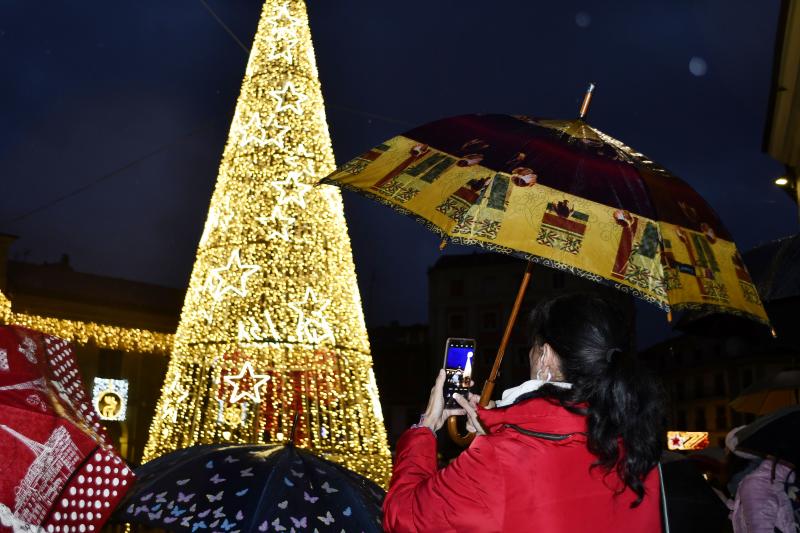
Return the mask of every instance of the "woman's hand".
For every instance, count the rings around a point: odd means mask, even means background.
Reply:
[[[449,416],[465,415],[464,409],[445,409],[444,404],[443,389],[445,378],[445,372],[442,368],[437,376],[436,381],[432,389],[427,408],[419,425],[430,428],[434,433],[440,429]]]
[[[480,396],[476,394],[470,393],[468,398],[466,398],[457,393],[453,395],[454,400],[462,407],[467,417],[466,429],[471,433],[475,433],[479,435],[485,435],[486,433],[477,415],[477,408]],[[493,400],[490,404],[489,408],[493,408],[495,406]]]

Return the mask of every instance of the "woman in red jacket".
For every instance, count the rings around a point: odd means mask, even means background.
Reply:
[[[618,311],[608,302],[593,295],[566,295],[539,304],[531,316],[532,348],[530,352],[531,380],[505,392],[494,409],[476,408],[477,397],[457,398],[462,410],[444,410],[442,394],[444,371],[439,373],[426,411],[418,425],[404,433],[398,443],[393,475],[384,506],[384,528],[388,531],[404,532],[433,531],[520,531],[540,533],[561,532],[657,532],[661,529],[659,480],[656,466],[661,452],[662,396],[657,383],[635,364],[627,328]],[[436,433],[449,415],[466,412],[470,426],[480,434],[447,468],[436,471]]]

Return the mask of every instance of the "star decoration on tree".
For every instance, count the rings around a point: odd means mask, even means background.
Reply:
[[[165,403],[162,409],[161,418],[164,419],[169,418],[173,423],[177,421],[178,410],[180,406],[188,397],[189,393],[181,387],[178,376],[175,377],[167,388],[164,395]]]
[[[320,299],[312,288],[308,287],[305,292],[303,300],[299,302],[291,302],[287,304],[297,315],[296,335],[298,342],[308,342],[312,344],[319,344],[325,340],[330,340],[332,344],[335,342],[333,331],[323,313],[330,303],[330,299]]]
[[[259,389],[269,381],[270,377],[265,374],[255,374],[251,362],[245,361],[239,374],[234,376],[226,375],[223,379],[225,383],[233,387],[230,397],[229,403],[236,403],[243,398],[247,398],[256,403],[260,403],[261,399]],[[247,380],[252,381],[254,385],[249,390],[241,385],[241,381],[246,377]]]
[[[238,139],[237,143],[241,148],[252,144],[262,147],[272,145],[280,149],[285,149],[284,138],[291,127],[280,124],[276,118],[272,115],[263,120],[257,111],[251,114],[249,119],[245,124],[239,115],[234,117],[231,133],[231,138]]]
[[[277,8],[275,16],[271,17],[270,22],[272,26],[271,35],[274,37],[279,37],[281,32],[291,31],[294,32],[301,23],[300,19],[291,15],[288,3],[285,3]]]
[[[281,205],[279,204],[274,206],[271,215],[266,217],[256,217],[256,220],[269,228],[268,239],[279,238],[287,242],[292,239],[290,232],[296,221],[294,217],[289,216],[284,213]]]
[[[235,248],[231,253],[226,266],[211,269],[207,286],[211,290],[214,300],[219,301],[228,293],[232,293],[244,298],[247,294],[246,285],[248,278],[261,269],[258,265],[243,264],[241,261],[239,248]],[[232,283],[226,281],[226,277],[232,278],[236,282]]]
[[[276,100],[276,112],[280,112],[290,110],[299,115],[303,115],[302,103],[308,99],[308,96],[297,91],[292,82],[286,82],[281,90],[270,90],[268,94]]]
[[[299,180],[303,176],[303,172],[294,171],[290,171],[285,179],[271,182],[268,184],[277,190],[278,196],[277,205],[281,206],[294,204],[302,208],[306,208],[305,197],[305,193],[306,195],[313,187]]]
[[[292,31],[285,34],[276,39],[268,56],[268,60],[275,60],[282,59],[291,65],[294,62],[293,51],[299,40]]]

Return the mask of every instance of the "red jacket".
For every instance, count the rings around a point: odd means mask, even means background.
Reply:
[[[622,486],[615,472],[604,476],[601,468],[589,469],[596,458],[586,448],[586,419],[541,399],[533,399],[509,407],[489,410],[481,409],[479,415],[489,433],[479,437],[446,468],[437,471],[435,436],[426,428],[410,429],[399,439],[393,475],[384,504],[384,530],[393,532],[454,531],[461,532],[520,531],[540,533],[561,532],[657,532],[661,530],[658,474],[655,468],[645,479],[646,494],[640,506],[630,509],[636,495],[629,489],[615,496],[614,490]],[[531,436],[507,426],[513,424],[524,430],[571,436],[560,440]]]

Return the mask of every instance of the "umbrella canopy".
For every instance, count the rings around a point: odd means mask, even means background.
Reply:
[[[705,533],[727,531],[726,526],[730,524],[728,517],[728,510],[723,502],[704,478],[701,472],[693,462],[670,452],[668,457],[662,457],[662,468],[667,510],[671,531]]]
[[[764,415],[775,411],[783,407],[800,404],[800,370],[786,370],[778,373],[748,388],[729,404],[738,411]]]
[[[23,328],[9,326],[0,328],[0,474],[0,523],[18,531],[36,531],[46,527],[49,531],[82,532],[99,530],[132,483],[133,475],[113,449],[83,388],[73,352],[69,344],[61,339]]]
[[[351,471],[291,445],[199,445],[167,454],[147,463],[135,471],[139,479],[114,519],[178,531],[223,531],[228,533],[243,532],[286,531],[303,529],[325,531],[381,531],[381,508],[384,492],[378,485]]]
[[[453,242],[478,245],[488,250],[511,254],[616,287],[668,310],[709,309],[735,314],[767,324],[767,316],[732,238],[710,206],[690,186],[648,158],[580,120],[549,120],[507,115],[465,115],[432,122],[395,137],[343,165],[321,182],[341,186],[382,202],[411,217]]]
[[[772,456],[795,465],[800,464],[800,406],[790,406],[763,417],[739,430],[736,434],[738,443],[736,449],[741,449],[764,456]]]

